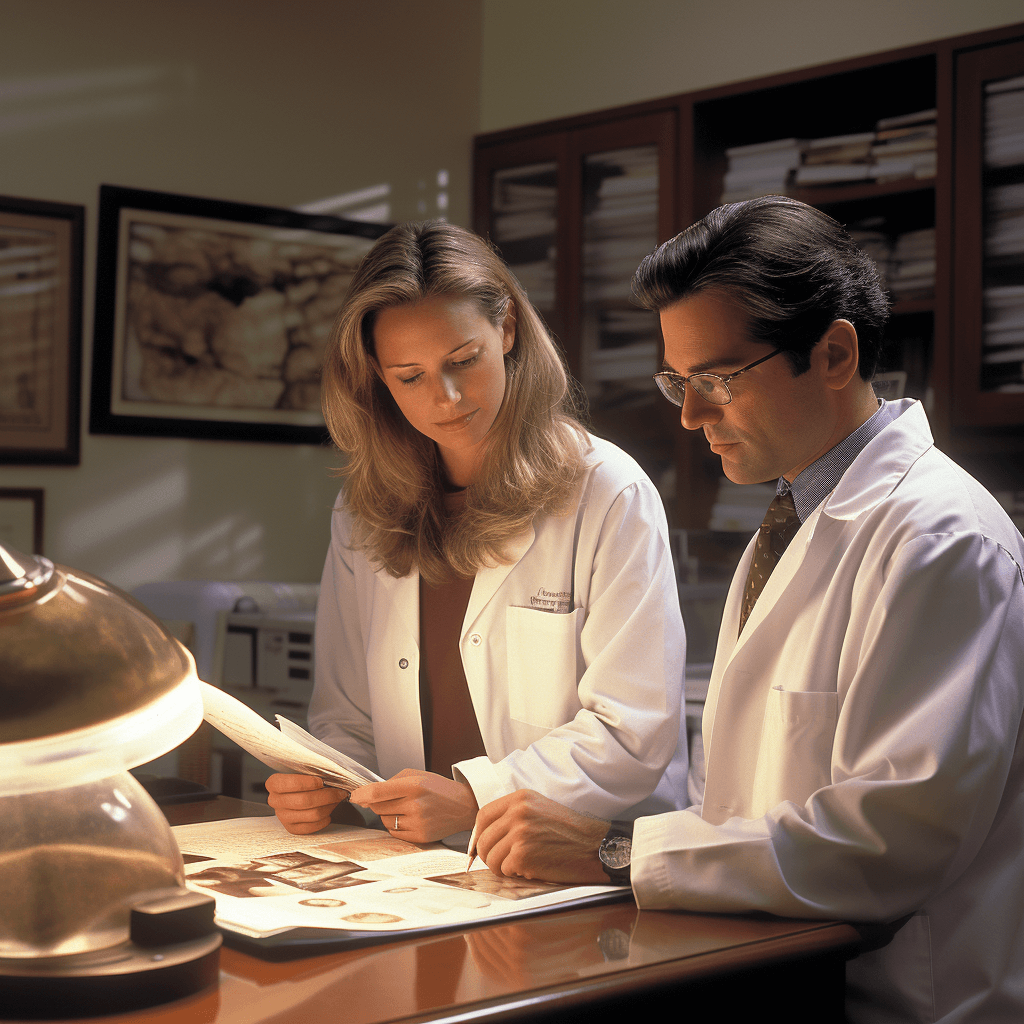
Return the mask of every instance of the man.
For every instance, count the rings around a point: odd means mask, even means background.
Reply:
[[[892,942],[848,965],[847,1010],[852,1020],[1024,1021],[1024,745],[1021,741],[1024,662],[1024,541],[991,495],[934,447],[924,409],[912,400],[879,404],[871,388],[887,307],[871,262],[832,218],[788,198],[768,197],[720,208],[646,258],[633,287],[644,304],[660,311],[667,369],[656,378],[688,429],[703,429],[728,478],[742,484],[778,478],[778,496],[738,567],[727,601],[703,721],[706,763],[702,805],[637,820],[629,851],[629,828],[589,819],[525,791],[483,807],[477,819],[478,849],[493,871],[560,880],[593,881],[629,875],[639,906],[892,923]]]

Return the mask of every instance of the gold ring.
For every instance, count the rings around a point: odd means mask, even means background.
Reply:
[[[396,814],[394,827],[393,831],[398,831],[399,829],[399,816],[397,815]]]

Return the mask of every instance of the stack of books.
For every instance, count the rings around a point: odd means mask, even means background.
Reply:
[[[722,203],[735,202],[767,194],[785,194],[795,187],[810,187],[858,182],[869,182],[932,177],[936,174],[936,109],[930,109],[878,120],[874,131],[832,136],[807,140],[788,138],[727,148],[728,168],[723,182]]]

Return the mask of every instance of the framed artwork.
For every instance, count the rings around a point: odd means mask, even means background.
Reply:
[[[84,206],[0,196],[0,464],[77,464],[79,460],[81,366],[81,321]]]
[[[94,433],[322,444],[328,438],[320,410],[319,369],[332,326],[358,261],[388,226],[259,206],[102,185],[100,195],[97,282],[90,429]]]
[[[44,490],[35,488],[0,488],[0,543],[26,554],[43,554],[43,516]]]

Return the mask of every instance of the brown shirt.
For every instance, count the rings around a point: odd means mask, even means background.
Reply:
[[[420,700],[426,769],[450,778],[452,764],[485,754],[485,749],[466,680],[459,644],[462,627],[474,580],[452,576],[443,585],[432,587],[420,579]],[[462,495],[451,495],[448,502],[454,504],[461,500]]]

